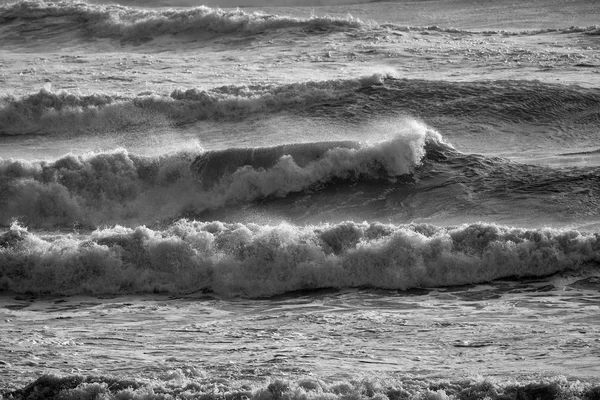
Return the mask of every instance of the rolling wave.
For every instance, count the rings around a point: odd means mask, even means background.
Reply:
[[[398,225],[348,222],[302,227],[283,224],[277,226],[180,220],[162,230],[154,230],[141,226],[134,228],[116,227],[98,230],[86,235],[65,234],[43,235],[30,233],[16,223],[0,236],[0,291],[64,294],[127,294],[145,292],[164,292],[177,294],[204,291],[226,296],[262,297],[300,290],[362,287],[401,290],[418,287],[437,287],[486,282],[501,278],[543,276],[596,265],[600,260],[600,238],[598,234],[587,234],[572,230],[535,229],[529,230],[482,223],[443,228],[427,224]]]
[[[179,218],[249,222],[256,216],[271,215],[276,219],[302,224],[324,221],[361,220],[380,220],[401,223],[417,220],[428,220],[443,224],[479,220],[530,225],[578,224],[595,222],[600,204],[600,167],[555,168],[522,164],[505,159],[459,152],[443,140],[440,134],[423,123],[412,120],[400,120],[390,124],[388,138],[377,142],[318,142],[280,145],[275,147],[237,148],[211,151],[193,150],[155,156],[141,156],[121,150],[83,155],[68,155],[53,161],[29,161],[14,159],[0,159],[0,224],[8,227],[15,219],[33,228],[55,229],[88,228],[118,224],[127,226],[164,224]]]
[[[194,89],[178,89],[169,94],[142,93],[134,97],[106,94],[76,95],[63,91],[55,93],[45,88],[34,94],[17,98],[10,96],[0,99],[0,135],[54,134],[83,135],[87,133],[111,132],[143,126],[184,125],[200,120],[223,120],[284,111],[307,117],[318,115],[327,118],[350,120],[364,120],[372,118],[373,114],[384,115],[411,115],[425,120],[450,117],[466,122],[478,121],[488,124],[502,123],[547,125],[557,127],[570,123],[588,125],[600,123],[600,89],[556,85],[532,81],[508,81],[452,82],[396,79],[393,72],[380,72],[362,78],[316,82],[300,82],[284,85],[225,86],[206,90]]]
[[[410,174],[425,155],[425,142],[442,140],[440,135],[423,124],[411,121],[396,126],[389,139],[374,143],[316,143],[244,150],[237,149],[199,154],[194,152],[183,152],[157,157],[139,157],[124,150],[82,156],[68,155],[53,162],[0,159],[0,186],[4,195],[1,200],[0,223],[6,225],[16,218],[36,227],[96,226],[100,224],[151,223],[172,219],[185,212],[196,214],[206,210],[242,204],[269,197],[284,197],[291,193],[302,192],[335,180],[377,179]]]

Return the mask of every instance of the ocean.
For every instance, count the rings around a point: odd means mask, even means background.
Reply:
[[[484,2],[471,0],[254,2],[124,1],[119,3],[23,0],[2,2],[0,9],[0,399],[167,399],[292,400],[600,399],[600,17],[600,9],[593,0]]]

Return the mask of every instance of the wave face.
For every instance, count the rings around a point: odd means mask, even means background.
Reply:
[[[74,294],[79,293],[105,294],[151,292],[183,293],[205,291],[227,296],[260,297],[306,289],[363,287],[385,289],[401,289],[455,285],[485,282],[500,278],[544,276],[559,272],[578,269],[600,261],[600,237],[596,234],[583,234],[577,231],[544,229],[527,230],[480,223],[451,228],[442,228],[426,224],[397,225],[349,222],[302,227],[284,224],[275,226],[181,220],[161,231],[144,227],[130,228],[118,227],[98,230],[86,235],[42,235],[29,233],[16,223],[0,237],[0,263],[2,270],[0,289],[21,292]]]

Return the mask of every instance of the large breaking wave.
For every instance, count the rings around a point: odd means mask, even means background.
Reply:
[[[203,291],[226,296],[260,297],[300,290],[359,287],[387,289],[401,289],[481,283],[504,277],[544,276],[563,271],[575,270],[600,261],[600,236],[571,230],[536,229],[530,230],[481,223],[448,228],[424,224],[397,225],[349,222],[301,227],[284,224],[278,226],[181,220],[162,230],[154,230],[142,226],[135,228],[116,227],[98,230],[86,235],[64,234],[45,235],[29,233],[16,223],[0,237],[0,290],[60,294],[107,294],[149,292],[185,293]]]
[[[0,184],[3,194],[1,199],[0,224],[6,225],[16,218],[32,226],[49,228],[77,226],[92,227],[104,224],[147,224],[171,220],[183,214],[197,214],[205,210],[238,205],[269,197],[284,197],[291,193],[304,191],[336,180],[362,180],[391,178],[411,173],[426,154],[425,146],[428,141],[442,141],[440,134],[415,120],[390,126],[389,139],[374,143],[336,142],[298,144],[270,148],[240,149],[201,153],[183,152],[155,157],[140,157],[123,150],[113,152],[85,155],[69,155],[52,162],[0,159]]]
[[[142,156],[123,150],[79,155],[71,154],[52,161],[30,161],[19,159],[0,159],[0,225],[8,226],[17,219],[31,228],[56,229],[92,229],[102,226],[119,224],[125,226],[167,224],[179,218],[214,219],[242,222],[256,221],[258,214],[300,224],[322,221],[337,222],[347,219],[388,221],[396,223],[424,220],[442,224],[481,220],[539,226],[595,224],[600,201],[600,170],[596,165],[558,169],[518,163],[505,159],[459,152],[443,140],[439,133],[423,123],[410,119],[394,119],[378,127],[384,137],[372,142],[344,141],[291,143],[270,147],[233,148],[207,151],[195,149],[153,156]]]

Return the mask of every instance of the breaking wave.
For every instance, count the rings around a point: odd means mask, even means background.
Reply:
[[[569,121],[579,124],[594,124],[600,122],[600,91],[596,89],[523,81],[453,82],[397,79],[394,72],[379,72],[356,79],[300,82],[283,85],[226,86],[203,90],[195,88],[174,90],[171,94],[142,93],[133,97],[105,94],[77,95],[64,91],[53,92],[45,88],[34,94],[21,97],[6,96],[0,100],[0,135],[52,134],[57,135],[85,135],[161,125],[178,126],[201,120],[239,119],[254,115],[286,111],[301,115],[319,115],[346,119],[368,119],[375,113],[381,115],[411,115],[430,118],[453,117],[466,121],[479,120],[515,123],[560,124]]]
[[[289,143],[271,147],[230,148],[210,151],[195,149],[153,156],[143,156],[123,150],[76,155],[70,154],[53,161],[29,161],[17,159],[0,159],[0,225],[9,226],[15,219],[32,228],[53,229],[94,229],[101,226],[118,224],[131,227],[138,225],[157,226],[182,218],[246,222],[262,221],[260,215],[294,223],[338,222],[346,219],[387,221],[397,223],[422,220],[444,224],[482,220],[536,227],[569,224],[573,226],[594,223],[600,203],[600,168],[596,166],[554,168],[517,163],[506,159],[459,152],[444,140],[437,131],[415,119],[393,119],[376,127],[381,136],[377,142],[344,141]]]
[[[205,210],[245,203],[268,197],[284,197],[290,193],[299,192],[336,180],[350,180],[390,178],[411,173],[426,154],[425,146],[428,141],[443,141],[438,133],[415,120],[390,126],[389,139],[374,143],[315,143],[281,146],[273,148],[239,149],[203,153],[183,152],[155,157],[140,157],[123,150],[113,152],[85,155],[69,155],[52,162],[0,159],[0,186],[4,195],[1,200],[0,223],[6,225],[16,218],[32,226],[49,228],[74,226],[93,227],[103,224],[129,223],[148,224],[172,219],[184,214],[196,214]]]
[[[250,400],[274,400],[281,398],[292,400],[342,400],[350,397],[357,400],[380,399],[442,400],[455,399],[463,400],[475,398],[487,398],[491,400],[514,400],[526,398],[559,398],[567,400],[586,399],[595,399],[600,391],[600,387],[596,383],[569,380],[565,377],[539,378],[535,381],[523,380],[499,383],[492,379],[479,376],[477,379],[441,380],[408,375],[384,382],[368,379],[327,383],[318,379],[311,378],[292,380],[273,380],[268,385],[263,384],[252,387],[246,384],[242,385],[238,382],[222,379],[217,383],[206,381],[195,366],[191,365],[166,372],[158,379],[153,380],[93,375],[86,376],[76,375],[62,376],[44,375],[22,388],[4,394],[9,398],[29,398],[33,395],[47,397],[57,397],[65,400],[98,397],[109,400],[116,399],[120,400],[182,398],[202,398],[208,400],[239,398],[246,398]]]
[[[95,132],[125,130],[141,125],[152,126],[160,119],[178,125],[206,119],[237,118],[254,113],[279,111],[283,109],[323,102],[345,96],[370,81],[384,79],[376,73],[373,78],[299,83],[285,85],[225,86],[208,90],[190,89],[176,89],[169,95],[160,95],[152,93],[143,93],[135,97],[128,97],[103,94],[94,94],[85,96],[75,95],[65,91],[53,92],[45,88],[34,94],[18,98],[10,96],[0,99],[0,135],[47,134],[84,134],[91,131]]]
[[[119,226],[98,230],[86,235],[64,234],[45,235],[32,233],[15,223],[0,238],[0,290],[60,294],[88,293],[97,295],[103,294],[151,292],[185,293],[203,291],[226,296],[261,297],[301,290],[360,287],[384,289],[402,289],[446,286],[485,282],[500,278],[542,276],[580,268],[600,261],[600,236],[571,230],[538,229],[530,230],[482,223],[446,228],[425,224],[396,225],[349,222],[301,227],[283,224],[277,226],[180,220],[160,231],[143,227],[127,228]]]

